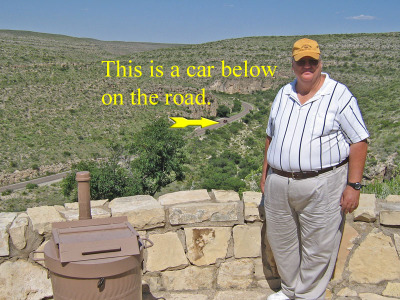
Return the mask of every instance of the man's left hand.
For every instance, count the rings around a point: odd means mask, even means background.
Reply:
[[[342,195],[340,203],[341,209],[345,214],[353,212],[358,206],[359,204],[360,191],[356,190],[349,186],[347,186],[344,191]]]

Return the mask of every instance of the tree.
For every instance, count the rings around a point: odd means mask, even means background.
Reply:
[[[186,158],[183,148],[186,142],[176,129],[170,129],[170,124],[165,120],[159,119],[147,126],[133,137],[132,144],[126,148],[122,148],[119,144],[113,144],[110,146],[111,156],[102,162],[88,161],[83,161],[73,166],[73,172],[64,179],[62,184],[64,196],[69,196],[72,194],[75,200],[77,199],[77,184],[75,180],[75,173],[78,171],[89,171],[91,176],[90,187],[91,199],[112,199],[118,197],[129,196],[141,194],[148,194],[153,195],[163,187],[176,180],[182,180],[184,176],[183,168]],[[120,165],[121,160],[127,160],[125,153],[128,153],[134,158],[124,166]]]
[[[163,187],[176,180],[184,179],[183,166],[186,161],[186,156],[183,149],[185,142],[182,136],[178,130],[169,128],[170,124],[165,120],[160,118],[155,121],[136,134],[133,139],[129,152],[135,156],[130,165],[135,178],[137,178],[141,186],[142,193],[153,195]]]
[[[140,185],[134,177],[129,174],[128,170],[120,166],[110,158],[106,161],[102,162],[90,161],[83,161],[73,166],[73,171],[62,181],[62,191],[65,196],[72,196],[75,201],[77,200],[77,191],[76,172],[81,171],[89,171],[91,179],[90,182],[90,195],[92,200],[107,199],[115,199],[113,198],[140,194]]]
[[[234,104],[232,110],[232,112],[240,112],[241,110],[242,106],[241,102],[237,99],[234,99]]]

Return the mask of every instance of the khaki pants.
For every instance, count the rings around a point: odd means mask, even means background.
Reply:
[[[282,290],[290,299],[324,299],[326,288],[333,272],[342,235],[344,218],[341,212],[340,201],[342,193],[347,183],[347,172],[348,164],[309,179],[296,180],[280,176],[271,172],[267,176],[265,187],[265,205],[267,228],[267,237],[274,255],[282,282]]]

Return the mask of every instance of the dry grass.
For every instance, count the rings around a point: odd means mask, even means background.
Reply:
[[[273,100],[273,94],[266,89],[274,90],[292,79],[290,64],[291,45],[299,37],[254,37],[226,40],[196,45],[184,45],[108,42],[18,31],[0,31],[1,54],[0,59],[0,116],[2,123],[0,134],[0,169],[2,173],[70,160],[103,157],[107,155],[107,146],[110,141],[128,143],[133,133],[157,116],[213,116],[219,104],[233,105],[231,95],[209,91],[219,81],[223,87],[231,86],[239,92],[235,97],[255,104],[260,110]],[[400,67],[400,33],[395,33],[377,34],[323,35],[314,37],[321,45],[325,70],[334,78],[346,84],[358,99],[371,135],[369,158],[375,166],[384,163],[389,155],[399,152],[400,144],[400,97]],[[122,93],[126,95],[138,88],[147,93],[194,92],[204,87],[213,103],[210,107],[165,105],[147,106],[103,106],[100,97],[105,93]],[[274,78],[224,78],[220,75],[222,59],[229,65],[243,65],[244,59],[250,65],[266,65],[277,66]],[[132,65],[140,65],[144,71],[142,78],[105,78],[105,67],[101,60],[119,60],[126,65],[132,59]],[[188,147],[198,154],[192,161],[194,168],[211,152],[230,146],[220,139],[206,138],[200,142],[196,139],[189,139]],[[249,154],[261,158],[263,149],[262,134],[268,115],[264,115],[248,124],[240,137],[246,140],[253,138],[256,142]],[[189,78],[183,72],[190,65],[215,65],[211,78]],[[151,61],[164,67],[165,75],[161,78],[149,78]],[[181,68],[181,75],[178,79],[170,76],[168,70],[176,64]],[[243,149],[244,142],[235,137],[235,148]],[[398,165],[398,155],[395,161]]]

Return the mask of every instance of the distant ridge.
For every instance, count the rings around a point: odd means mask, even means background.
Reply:
[[[25,40],[28,38],[32,38],[32,42],[37,42],[39,46],[43,41],[45,46],[52,40],[58,43],[62,43],[85,44],[98,47],[114,55],[124,55],[132,53],[167,48],[184,46],[185,44],[162,43],[140,42],[109,41],[104,41],[91,38],[81,38],[58,34],[42,33],[38,32],[17,30],[0,29],[0,39],[12,38],[17,39],[22,38]]]

